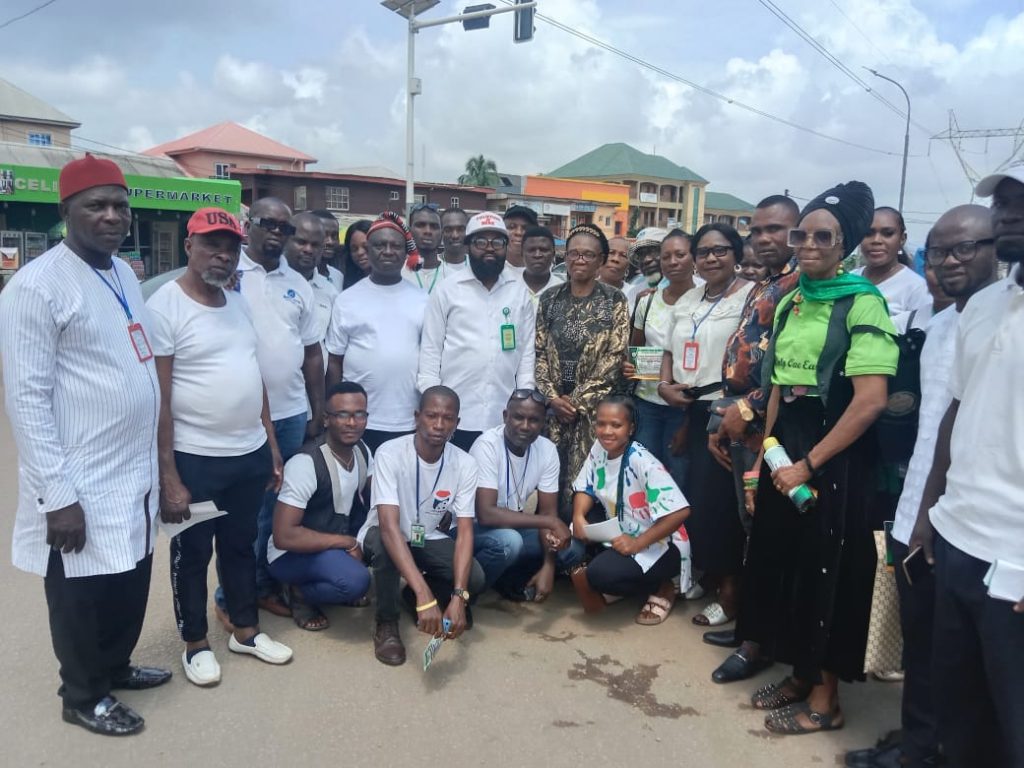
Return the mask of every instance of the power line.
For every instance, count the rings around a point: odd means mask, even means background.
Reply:
[[[835,0],[830,0],[831,5],[838,11],[854,30],[856,30],[864,40],[891,64],[894,63],[885,51],[878,47],[874,42],[850,17]]]
[[[18,16],[9,19],[1,24],[0,25],[0,29],[5,28],[18,21],[32,15],[37,12],[42,10],[57,1],[55,0],[48,0],[41,4]]]
[[[826,134],[746,104],[716,91],[689,80],[571,27],[538,12],[534,17],[560,30],[576,37],[594,46],[619,56],[635,64],[686,86],[703,94],[762,117],[812,135],[866,151],[889,156],[901,156],[903,154],[864,145]],[[507,5],[514,4],[509,0],[501,0]]]

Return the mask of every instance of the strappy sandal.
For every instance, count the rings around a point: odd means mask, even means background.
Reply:
[[[839,730],[844,726],[845,722],[841,709],[837,707],[833,713],[823,713],[812,710],[806,702],[799,703],[773,712],[765,717],[765,727],[770,732],[783,735],[801,735],[826,731]],[[814,727],[808,727],[801,724],[797,719],[800,714],[805,714]]]
[[[666,598],[658,594],[653,594],[648,597],[646,602],[640,612],[635,619],[636,624],[650,626],[657,625],[663,622],[671,612],[674,605],[675,600]]]
[[[720,603],[716,602],[712,602],[692,618],[692,623],[699,626],[710,627],[719,626],[731,622],[734,618],[727,615]]]
[[[313,632],[322,631],[330,627],[330,623],[328,619],[319,608],[306,602],[301,598],[296,589],[293,587],[288,590],[286,601],[290,609],[293,620],[300,629]]]
[[[757,690],[751,697],[751,704],[755,709],[764,710],[776,710],[803,702],[810,693],[811,686],[807,685],[803,687],[799,686],[792,677],[788,676],[778,683],[768,684]],[[787,688],[794,692],[787,692]]]

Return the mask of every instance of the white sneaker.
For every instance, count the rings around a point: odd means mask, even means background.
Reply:
[[[237,641],[233,633],[229,635],[228,646],[230,651],[254,656],[267,663],[274,664],[284,664],[292,658],[293,652],[289,647],[273,640],[265,633],[260,632],[254,638],[254,645],[251,646]]]
[[[191,661],[188,660],[188,650],[184,651],[182,655],[182,662],[187,680],[198,686],[209,686],[221,682],[221,669],[211,649],[204,649],[193,655]]]

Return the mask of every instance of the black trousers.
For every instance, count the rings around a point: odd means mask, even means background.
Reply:
[[[61,554],[52,550],[44,582],[52,644],[60,666],[61,685],[58,691],[66,708],[90,708],[110,693],[112,681],[128,676],[131,656],[140,635],[147,606],[152,564],[152,554],[140,560],[134,569],[122,573],[73,578],[66,578]]]
[[[375,430],[367,429],[364,433],[362,439],[371,452],[375,453],[382,443],[410,434],[413,434],[414,430],[393,432],[389,431]]]
[[[914,764],[937,754],[939,741],[936,718],[932,673],[932,644],[934,631],[935,577],[931,573],[910,585],[901,564],[909,553],[908,546],[889,537],[899,597],[900,617],[903,640],[903,664],[905,675],[901,702],[902,752]]]
[[[942,743],[949,768],[1024,768],[1024,614],[1013,612],[1013,603],[989,597],[983,579],[990,564],[973,557],[936,535],[935,541],[936,577],[935,626],[933,653],[935,701]]]
[[[645,574],[641,567],[633,558],[619,553],[612,549],[606,549],[599,554],[588,564],[586,572],[588,582],[593,589],[604,594],[627,597],[637,595],[647,596],[656,592],[663,583],[680,574],[681,558],[678,548],[670,542],[666,551]]]
[[[475,440],[483,434],[482,431],[469,431],[456,429],[450,441],[455,445],[468,453]]]
[[[184,642],[198,642],[207,636],[207,573],[216,540],[219,578],[224,591],[228,616],[236,627],[253,627],[258,625],[255,542],[257,533],[257,517],[264,500],[265,488],[272,466],[269,442],[250,454],[234,457],[211,457],[175,452],[175,461],[181,480],[191,494],[193,502],[212,500],[227,515],[192,526],[170,541],[170,571],[174,610],[179,632]]]

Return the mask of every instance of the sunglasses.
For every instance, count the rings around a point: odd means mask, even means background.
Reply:
[[[536,389],[515,389],[510,396],[510,401],[518,401],[530,399],[538,403],[546,406],[547,401],[545,396],[541,392]]]
[[[928,264],[934,267],[940,266],[951,254],[959,263],[966,263],[974,259],[980,246],[990,245],[994,243],[994,238],[962,241],[948,248],[935,246],[926,249],[925,256]]]
[[[266,231],[271,232],[275,231],[285,236],[291,236],[295,234],[296,228],[290,223],[264,217],[250,217],[249,221],[254,225]]]
[[[419,203],[410,208],[410,216],[424,210],[428,210],[436,213],[439,212],[439,205],[434,203]]]
[[[822,229],[811,232],[799,229],[789,229],[787,243],[790,248],[813,248],[824,249],[831,248],[842,242],[841,237],[832,230]]]

